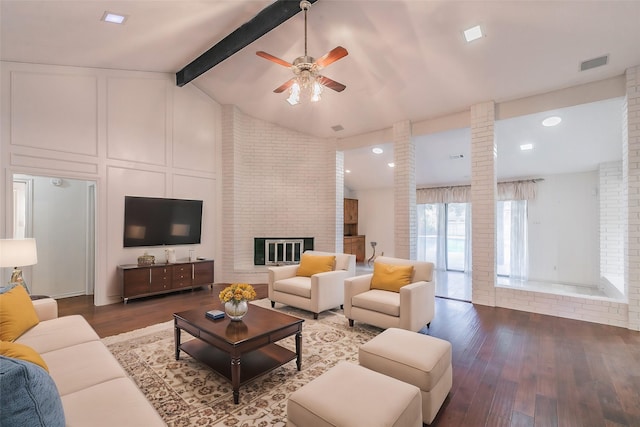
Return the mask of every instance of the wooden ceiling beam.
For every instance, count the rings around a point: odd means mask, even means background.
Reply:
[[[176,86],[182,87],[204,73],[278,26],[301,11],[299,0],[276,0],[261,11],[253,18],[238,28],[182,69],[176,73]],[[312,4],[318,0],[307,0]]]

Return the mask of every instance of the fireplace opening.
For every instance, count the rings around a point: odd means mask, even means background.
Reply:
[[[307,250],[313,250],[314,242],[314,238],[304,237],[263,237],[259,238],[254,238],[254,265],[265,265],[272,266],[294,264],[299,264],[302,253]]]

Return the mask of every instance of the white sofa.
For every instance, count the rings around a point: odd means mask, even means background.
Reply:
[[[277,302],[313,312],[315,320],[320,312],[343,305],[344,291],[344,280],[355,275],[355,255],[350,254],[315,251],[306,251],[304,255],[335,256],[334,270],[315,274],[309,277],[296,275],[299,265],[288,265],[268,268],[268,295],[273,308]]]
[[[20,336],[15,342],[27,345],[38,352],[49,368],[49,373],[59,392],[67,426],[120,426],[162,426],[166,425],[153,407],[119,364],[84,317],[77,315],[58,317],[57,301],[47,298],[33,301],[40,323]]]

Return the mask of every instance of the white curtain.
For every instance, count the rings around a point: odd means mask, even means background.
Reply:
[[[436,263],[435,268],[438,270],[446,270],[446,260],[447,256],[446,249],[446,222],[445,203],[435,203],[437,214],[437,222],[436,255]]]
[[[467,203],[471,202],[471,186],[452,186],[450,187],[422,188],[416,190],[416,204],[422,204],[449,203]],[[533,200],[536,196],[537,187],[536,180],[527,180],[523,181],[518,181],[497,183],[497,199],[502,201],[507,200]]]
[[[528,250],[527,215],[527,200],[518,200],[511,203],[511,227],[510,250],[510,277],[519,280],[528,280]]]
[[[464,273],[468,275],[472,273],[472,233],[471,229],[472,219],[472,207],[469,202],[466,206],[465,231],[465,244],[464,267]]]

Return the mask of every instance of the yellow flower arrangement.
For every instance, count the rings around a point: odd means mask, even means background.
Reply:
[[[242,283],[236,283],[232,284],[224,289],[219,293],[219,297],[220,301],[224,303],[231,302],[236,305],[242,301],[248,301],[252,300],[256,298],[256,293],[254,289],[250,284]]]

